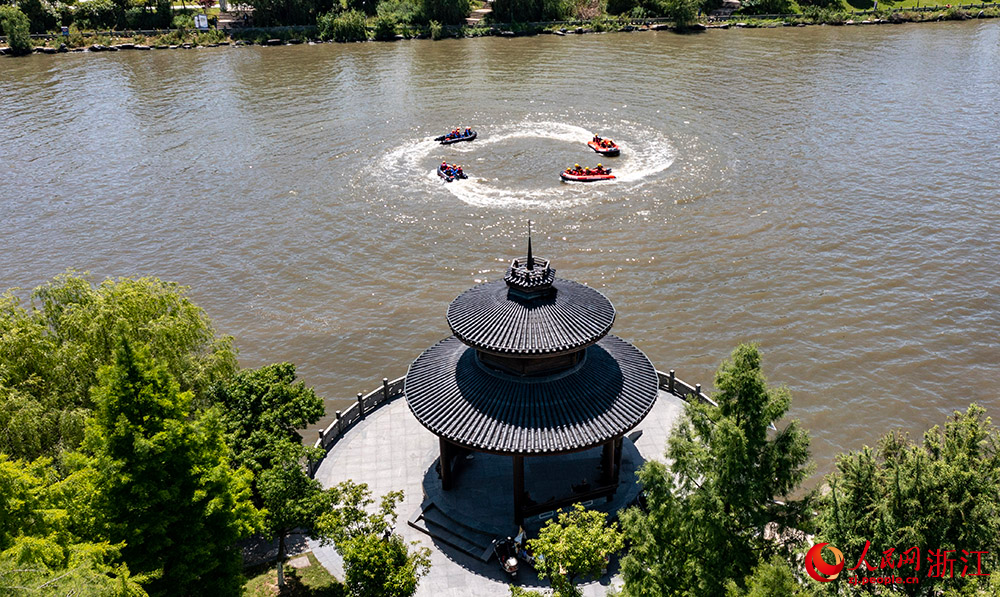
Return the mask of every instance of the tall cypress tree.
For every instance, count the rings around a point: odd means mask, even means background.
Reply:
[[[692,400],[686,407],[685,416],[670,436],[666,456],[671,466],[654,460],[643,466],[639,476],[647,496],[648,514],[631,508],[621,519],[630,550],[622,565],[627,596],[683,595],[713,597],[723,594],[728,580],[734,579],[741,585],[754,568],[775,554],[787,556],[801,535],[793,530],[805,528],[812,494],[796,500],[788,498],[808,475],[809,436],[794,420],[777,432],[771,426],[787,413],[791,400],[787,389],[769,387],[761,370],[760,355],[756,345],[739,345],[720,367],[715,377],[717,407]]]
[[[217,413],[195,413],[190,392],[180,392],[164,366],[148,357],[145,350],[134,350],[124,342],[116,352],[115,363],[100,371],[94,393],[96,416],[88,427],[85,445],[94,458],[98,472],[94,511],[98,526],[111,543],[125,542],[122,555],[133,573],[158,575],[148,586],[149,595],[239,595],[241,576],[240,557],[234,543],[256,523],[256,513],[249,501],[249,472],[232,470]]]

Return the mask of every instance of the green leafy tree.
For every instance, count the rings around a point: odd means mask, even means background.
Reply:
[[[912,595],[971,594],[994,594],[989,586],[990,578],[970,573],[980,563],[982,571],[996,577],[1000,561],[996,550],[1000,533],[1000,432],[982,408],[972,404],[965,412],[955,411],[942,428],[936,426],[925,433],[922,444],[916,445],[903,433],[886,434],[875,449],[867,448],[839,456],[835,472],[828,477],[829,490],[821,500],[818,540],[833,544],[845,554],[850,569],[863,558],[878,569],[885,550],[894,549],[893,557],[898,561],[904,551],[917,546],[923,562],[918,571],[912,564],[903,564],[905,576],[919,576],[919,583],[894,586],[895,591]],[[956,561],[963,556],[961,550],[968,550],[969,574],[941,575],[931,568],[934,560],[926,550],[958,550],[945,556]],[[885,576],[885,570],[870,570],[862,563],[852,574],[859,576]],[[852,591],[874,594],[877,588],[869,585],[854,585]],[[991,552],[976,555],[974,551]]]
[[[30,35],[30,22],[27,16],[17,7],[0,5],[0,27],[7,38],[9,47],[13,55],[23,55],[30,54],[33,48]]]
[[[412,552],[399,534],[392,533],[387,537],[372,534],[359,536],[347,541],[338,549],[344,558],[345,572],[344,582],[353,597],[409,597],[415,593],[419,580],[429,567],[429,550]]]
[[[685,415],[669,438],[666,456],[671,466],[653,460],[642,467],[639,476],[647,497],[648,514],[631,508],[622,515],[622,524],[631,548],[621,564],[627,596],[662,596],[678,594],[715,597],[722,594],[729,578],[741,584],[759,563],[779,554],[788,558],[800,539],[795,529],[807,529],[812,493],[796,500],[787,497],[797,491],[808,473],[808,434],[793,420],[779,432],[769,433],[770,426],[785,415],[790,405],[790,394],[783,388],[769,388],[762,372],[757,346],[740,344],[718,370],[715,379],[717,407],[692,399],[685,408]]]
[[[334,0],[247,0],[246,4],[254,7],[254,24],[261,26],[310,25],[317,22],[319,16],[340,7]]]
[[[317,481],[309,477],[303,467],[303,462],[307,449],[300,445],[288,442],[277,448],[268,467],[262,470],[256,478],[256,483],[263,509],[263,531],[268,538],[278,538],[279,546],[277,564],[278,587],[285,587],[283,566],[286,555],[286,538],[293,530],[301,528],[313,536],[317,536],[316,525],[321,515],[330,508],[333,496],[332,492],[325,492]]]
[[[107,280],[95,287],[84,277],[71,273],[56,277],[53,281],[34,290],[30,307],[25,309],[10,291],[0,296],[0,450],[14,457],[32,460],[42,455],[56,456],[60,451],[77,447],[83,439],[84,423],[94,406],[89,389],[97,383],[96,370],[113,362],[115,347],[123,341],[148,347],[184,391],[192,391],[198,406],[207,405],[208,387],[236,371],[236,354],[230,337],[218,337],[206,315],[186,297],[186,289],[152,278]]]
[[[279,363],[252,370],[242,370],[232,377],[215,385],[210,393],[212,401],[222,409],[227,441],[232,450],[234,467],[245,466],[254,473],[253,489],[254,503],[264,512],[263,529],[266,536],[278,539],[279,549],[277,565],[279,586],[284,586],[283,564],[286,552],[285,546],[287,535],[298,527],[313,533],[316,521],[329,501],[318,482],[308,477],[303,467],[305,461],[322,457],[322,452],[303,447],[299,429],[317,421],[324,413],[323,399],[302,382],[296,382],[295,366],[289,363]]]
[[[725,597],[811,597],[815,595],[793,571],[786,560],[778,556],[773,556],[769,561],[763,562],[754,569],[753,574],[745,580],[746,589],[740,588],[731,578],[727,583]]]
[[[318,532],[324,541],[332,541],[344,559],[346,585],[354,597],[408,597],[415,592],[420,578],[428,573],[430,566],[430,551],[414,543],[407,545],[399,534],[392,532],[397,518],[396,507],[403,497],[403,491],[391,491],[382,497],[376,509],[368,485],[346,481],[332,489],[336,506],[321,516],[318,522]]]
[[[470,8],[470,0],[421,0],[421,11],[425,20],[429,21],[434,20],[439,22],[444,25],[450,25],[465,24],[465,19],[469,16]]]
[[[556,519],[550,519],[541,530],[538,537],[528,541],[528,546],[536,555],[540,556],[538,570],[540,577],[547,577],[558,595],[567,597],[580,594],[574,583],[583,576],[599,576],[606,567],[609,557],[623,548],[623,534],[619,531],[617,523],[607,524],[605,512],[586,509],[579,504],[575,504],[571,511],[560,510]]]
[[[30,29],[32,33],[44,33],[53,29],[58,25],[59,19],[59,14],[54,3],[44,0],[19,0],[16,7],[28,17]]]
[[[74,14],[75,23],[82,29],[97,29],[110,28],[115,25],[117,17],[116,6],[112,0],[89,0],[86,2],[80,2],[76,7]]]
[[[276,450],[283,456],[281,444],[289,443],[299,445],[303,441],[299,430],[318,421],[325,412],[323,399],[302,382],[296,382],[295,366],[290,363],[279,363],[266,366],[256,370],[244,369],[227,379],[216,384],[210,392],[211,401],[222,408],[224,423],[236,466],[245,466],[257,473],[269,467]]]
[[[660,8],[660,12],[666,17],[672,20],[679,29],[684,29],[693,24],[696,20],[699,7],[699,0],[659,0]]]
[[[90,542],[78,532],[87,526],[79,521],[87,518],[86,505],[93,488],[91,470],[86,469],[63,478],[50,459],[40,459],[32,462],[12,461],[0,453],[0,594],[12,596],[47,594],[59,595],[92,594],[115,596],[146,596],[139,583],[146,579],[131,576],[126,566],[119,562],[120,545]]]
[[[133,351],[125,341],[117,351],[115,363],[101,369],[93,395],[97,407],[93,421],[88,427],[85,448],[94,457],[96,472],[94,513],[98,527],[110,543],[124,543],[121,554],[133,572],[156,577],[147,585],[151,595],[238,595],[241,587],[241,559],[234,543],[259,525],[257,514],[250,502],[249,470],[232,471],[218,414],[211,410],[198,416],[192,407],[193,393],[180,391],[165,365],[153,362],[143,349]]]

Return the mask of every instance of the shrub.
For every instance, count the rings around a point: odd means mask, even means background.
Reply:
[[[71,26],[69,30],[69,36],[63,38],[63,42],[69,47],[74,48],[86,46],[86,40],[77,26]]]
[[[740,8],[739,13],[745,15],[778,14],[784,14],[794,12],[791,0],[745,0]]]
[[[443,26],[439,22],[432,20],[429,24],[429,28],[431,39],[435,40],[439,40],[443,38]]]
[[[359,11],[352,10],[339,14],[331,12],[322,15],[317,21],[320,37],[325,40],[333,40],[339,42],[363,41],[368,39],[365,15]]]
[[[32,53],[32,45],[30,35],[30,25],[29,20],[25,14],[19,9],[13,6],[0,6],[0,24],[4,33],[7,38],[11,53],[15,55],[23,55]]]
[[[969,14],[964,10],[956,6],[952,6],[944,12],[943,17],[947,20],[966,20],[970,18]]]
[[[373,37],[377,40],[390,40],[395,38],[396,32],[396,21],[394,17],[390,15],[384,15],[376,18],[374,25],[374,32]]]
[[[418,0],[384,0],[378,3],[376,12],[379,17],[390,17],[394,19],[397,24],[411,24],[420,21],[422,15],[420,1]]]
[[[186,12],[180,13],[174,14],[171,24],[171,28],[178,29],[194,29],[194,16]]]
[[[219,30],[210,30],[197,34],[194,39],[195,43],[199,45],[205,45],[222,42],[226,39],[226,34]]]

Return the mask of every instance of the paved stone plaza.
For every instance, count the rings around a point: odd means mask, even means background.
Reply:
[[[391,490],[404,490],[405,496],[398,509],[397,531],[408,541],[418,541],[432,550],[430,573],[420,581],[417,596],[434,597],[507,596],[509,580],[494,558],[486,564],[434,539],[407,524],[407,519],[418,510],[427,496],[444,501],[453,517],[464,517],[480,528],[497,528],[511,533],[512,522],[510,458],[476,453],[466,470],[459,473],[456,487],[450,492],[442,493],[433,467],[439,455],[438,439],[415,419],[404,398],[398,398],[371,413],[347,432],[330,451],[314,476],[326,488],[345,480],[367,483],[376,498]],[[622,485],[610,506],[602,498],[594,506],[617,507],[635,496],[634,471],[645,459],[662,459],[669,432],[682,413],[684,401],[661,390],[652,411],[623,441],[627,445],[623,452]],[[559,478],[540,461],[537,465],[528,464],[526,490],[544,500],[548,491],[559,491],[558,484],[574,482]],[[343,578],[342,561],[333,547],[312,542],[311,546],[318,560],[338,578]],[[613,583],[620,585],[620,579],[609,575],[583,586],[584,596],[602,597]],[[516,581],[519,585],[531,588],[548,588],[548,583],[537,579],[530,567],[522,564]],[[582,476],[596,464],[585,451],[576,459],[570,475]]]

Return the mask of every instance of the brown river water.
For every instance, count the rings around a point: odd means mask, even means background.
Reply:
[[[101,277],[151,275],[185,284],[222,332],[235,336],[245,367],[287,360],[327,399],[330,414],[357,394],[403,374],[417,354],[449,333],[444,317],[448,303],[468,286],[501,277],[508,259],[524,252],[526,220],[533,220],[535,254],[550,258],[561,275],[599,288],[619,309],[615,332],[643,349],[657,367],[710,388],[714,370],[739,341],[759,341],[768,378],[793,392],[792,414],[811,430],[818,472],[829,472],[835,453],[871,443],[892,427],[919,433],[975,400],[1000,417],[1000,98],[1000,20],[920,25],[712,31],[685,37],[666,32],[575,36],[81,54],[0,60],[0,287],[32,288],[70,267]],[[591,185],[560,183],[557,172],[575,162],[592,167],[599,161],[616,169],[618,181]],[[443,148],[428,139],[458,125],[479,129],[478,141]],[[602,160],[583,144],[596,131],[620,142],[624,155]],[[442,159],[462,164],[471,179],[445,185],[433,172]]]

